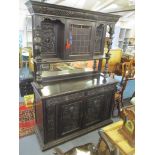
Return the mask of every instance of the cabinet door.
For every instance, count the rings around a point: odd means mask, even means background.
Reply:
[[[104,119],[103,116],[104,111],[105,97],[104,95],[100,95],[102,96],[97,96],[96,98],[96,96],[91,98],[86,101],[85,108],[84,122],[84,126],[88,126],[99,122],[103,120]]]
[[[57,57],[61,57],[62,54],[64,50],[64,28],[65,30],[64,20],[62,20],[58,18],[56,19],[52,17],[46,16],[44,16],[34,15],[32,19],[33,23],[33,46],[34,58],[39,55],[43,58],[50,58]]]
[[[60,137],[77,130],[81,128],[81,109],[82,101],[76,101],[67,103],[59,104],[57,108],[58,126],[58,137]]]
[[[112,107],[114,103],[114,91],[107,91],[109,92],[105,92],[105,96],[104,109],[103,118],[106,119],[110,118],[111,117]]]
[[[83,59],[87,58],[91,58],[93,57],[94,45],[94,37],[95,33],[94,29],[95,27],[95,23],[86,21],[72,20],[67,20],[67,26],[66,37],[66,41],[65,50],[66,48],[65,54],[65,58],[74,59],[79,59],[83,58]]]

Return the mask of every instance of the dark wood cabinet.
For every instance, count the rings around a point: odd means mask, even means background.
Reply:
[[[102,74],[101,70],[104,51],[104,44],[107,26],[114,27],[120,16],[97,12],[50,4],[36,1],[28,1],[26,4],[28,9],[32,16],[32,27],[34,71],[34,81],[32,84],[35,95],[35,104],[34,102],[36,124],[35,131],[41,146],[42,150],[45,150],[72,139],[104,126],[112,122],[111,117],[112,106],[114,103],[114,95],[116,88],[116,81]],[[45,71],[50,68],[50,63],[70,62],[76,60],[80,61],[85,60],[94,60],[93,70],[89,71],[83,70],[83,72],[77,71],[62,71],[50,73]],[[98,67],[96,67],[97,61],[95,60],[99,60]],[[108,58],[106,57],[106,63]]]
[[[85,78],[85,82],[83,79],[85,77],[75,78],[70,81],[66,80],[59,82],[52,82],[44,85],[44,87],[40,89],[36,89],[38,84],[34,83],[33,82],[33,86],[36,98],[35,104],[36,108],[36,124],[37,128],[36,132],[39,136],[37,137],[42,137],[40,139],[43,150],[76,137],[80,135],[88,132],[112,122],[110,118],[111,118],[111,114],[112,106],[114,103],[114,95],[116,88],[116,83],[113,79],[109,79],[109,83],[103,84],[99,84],[103,79],[102,75],[98,74],[95,76]],[[75,83],[78,79],[78,85]],[[99,81],[99,83],[95,83],[94,81]],[[41,111],[43,112],[41,115]]]

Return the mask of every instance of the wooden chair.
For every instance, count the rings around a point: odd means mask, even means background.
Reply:
[[[129,77],[134,77],[135,73],[135,60],[133,59],[129,60],[127,62],[117,63],[116,62],[115,67],[113,73],[115,73],[117,75],[123,76],[127,73],[125,73],[127,70]]]
[[[120,63],[116,63],[115,66],[113,74],[114,72],[116,75],[120,75],[121,77],[122,73],[122,64]]]
[[[124,121],[122,120],[118,120],[120,121],[115,122],[100,129],[99,134],[101,138],[99,147],[100,146],[98,150],[100,151],[97,151],[102,153],[98,155],[105,155],[106,152],[106,155],[117,155],[115,154],[124,155],[135,155],[135,147],[129,143],[128,138],[124,136],[125,135],[121,133],[124,123]],[[101,150],[104,150],[103,143],[108,143],[112,150],[109,153],[108,151],[104,152]]]
[[[128,78],[133,78],[135,74],[135,66],[133,60],[129,61],[131,62],[124,62],[122,65],[122,76],[124,76]]]
[[[135,80],[134,77],[135,72],[134,67],[131,62],[126,62],[122,64],[122,76],[120,76],[120,80],[118,85],[116,85],[120,88],[117,88],[117,92],[115,94],[115,103],[113,107],[112,114],[113,115],[115,107],[117,107],[118,113],[119,114],[120,114],[121,108],[124,107],[123,101],[124,93],[126,93],[126,91],[129,91],[125,89],[128,88],[130,83],[131,83],[131,79],[132,80]],[[115,78],[115,75],[114,74],[110,77]],[[134,93],[133,91],[133,93],[132,96]],[[135,81],[132,81],[133,82]]]
[[[130,79],[132,78],[128,78],[124,79],[121,85],[119,90],[117,90],[117,92],[115,94],[115,103],[112,110],[112,114],[114,117],[114,110],[117,106],[118,114],[119,115],[121,110],[124,106],[124,102],[127,101],[125,102],[129,102],[134,95],[135,94],[135,90],[134,86],[135,84],[135,80],[134,78]],[[130,88],[130,92],[129,90]]]
[[[98,146],[97,144],[98,155],[114,155],[115,154],[115,150],[113,146],[105,135],[102,131],[98,131],[99,137],[100,135]]]

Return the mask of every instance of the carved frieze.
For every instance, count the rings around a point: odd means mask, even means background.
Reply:
[[[108,86],[99,88],[95,89],[94,89],[87,91],[87,95],[91,95],[89,96],[93,95],[106,92],[111,91],[115,89],[115,86],[113,85],[109,86],[111,85]]]
[[[119,19],[120,16],[119,15],[115,15],[103,13],[91,11],[79,9],[68,7],[56,5],[52,4],[44,3],[33,1],[29,1],[25,3],[29,9],[30,13],[47,14],[51,15],[67,17],[74,18],[78,18],[90,20],[102,21],[115,22]]]
[[[83,98],[85,95],[85,93],[83,92],[77,92],[79,93],[74,93],[66,95],[55,97],[51,98],[46,101],[47,102],[47,106],[50,106],[52,104],[59,103],[67,101],[74,100],[79,98]]]

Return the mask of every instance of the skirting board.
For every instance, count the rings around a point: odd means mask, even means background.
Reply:
[[[99,123],[87,128],[81,130],[74,133],[70,134],[66,136],[53,141],[49,142],[46,144],[43,143],[40,133],[37,127],[36,125],[35,127],[35,132],[37,136],[40,146],[42,151],[44,151],[48,149],[53,148],[53,147],[68,141],[83,135],[88,133],[92,131],[105,126],[113,122],[111,119],[109,119],[104,121],[100,123]]]

